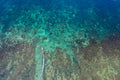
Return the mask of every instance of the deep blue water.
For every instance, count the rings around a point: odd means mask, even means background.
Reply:
[[[73,21],[70,22],[70,24],[74,24],[76,25],[77,23],[82,24],[84,25],[86,21],[88,25],[88,32],[89,30],[89,29],[93,29],[93,32],[95,27],[94,26],[90,26],[92,25],[98,22],[99,22],[100,26],[97,26],[97,27],[99,31],[99,27],[102,26],[102,28],[108,29],[109,33],[112,34],[120,34],[120,0],[33,0],[10,0],[4,1],[6,0],[1,0],[0,3],[0,17],[3,17],[1,18],[0,19],[0,23],[4,24],[3,32],[7,30],[12,23],[20,16],[22,15],[23,11],[25,11],[35,9],[35,7],[33,9],[33,5],[36,6],[39,6],[47,11],[53,12],[62,11],[68,7],[73,7],[70,9],[68,9],[71,15],[76,15],[74,19],[73,17]],[[75,27],[79,29],[79,26],[77,26]],[[75,13],[76,8],[78,11]],[[13,9],[11,12],[10,9]],[[6,17],[7,15],[7,19]]]

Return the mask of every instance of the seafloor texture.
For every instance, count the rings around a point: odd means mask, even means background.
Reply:
[[[9,46],[4,43],[2,43],[0,50],[0,80],[34,80],[34,64],[35,66],[34,61],[34,47],[30,44],[26,42],[18,42],[17,44],[11,45]]]
[[[91,0],[87,2],[82,0],[77,4],[73,1],[72,6],[71,4],[72,0],[68,1],[61,0],[59,3],[52,2],[47,5],[46,0],[40,2],[35,1],[32,5],[33,1],[28,0],[22,2],[22,0],[20,1],[14,0],[12,3],[12,0],[8,0],[8,2],[1,0],[0,4],[0,11],[1,9],[0,16],[0,80],[120,80],[120,14],[120,8],[116,7],[120,4],[115,3],[115,0],[109,5],[105,6],[105,4],[100,5],[101,0],[94,4],[94,0]],[[42,47],[45,53],[42,55]],[[116,6],[112,6],[113,9],[110,9],[112,4]],[[55,1],[57,0],[52,0]]]
[[[111,36],[108,40],[102,40],[101,42],[97,43],[96,41],[92,40],[90,43],[90,45],[84,48],[85,47],[75,47],[75,46],[71,49],[74,51],[74,55],[73,62],[70,60],[70,56],[64,53],[64,52],[60,47],[56,47],[55,51],[45,53],[45,67],[43,75],[43,80],[119,80],[120,78],[120,37]],[[6,46],[3,42],[2,47],[0,50],[1,53],[0,58],[0,79],[3,80],[34,80],[35,70],[35,61],[34,63],[35,47],[31,44],[29,44],[25,42],[20,42],[15,45],[10,46]]]

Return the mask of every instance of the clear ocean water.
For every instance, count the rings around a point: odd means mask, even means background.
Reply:
[[[120,78],[120,68],[119,70],[120,64],[120,0],[33,0],[1,0],[0,3],[0,80],[119,80]]]

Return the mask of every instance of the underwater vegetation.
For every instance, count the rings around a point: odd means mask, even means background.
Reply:
[[[119,80],[120,78],[120,0],[89,0],[91,1],[85,0],[50,0],[52,1],[45,0],[34,0],[36,1],[28,0],[0,0],[0,11],[1,9],[0,16],[0,80]]]

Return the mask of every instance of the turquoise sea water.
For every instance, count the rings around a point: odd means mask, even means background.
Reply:
[[[47,22],[46,20],[46,23],[52,23],[52,25],[50,26],[45,26],[49,28],[52,27],[52,28],[54,27],[58,24],[63,24],[67,22],[67,23],[73,27],[72,25],[74,25],[74,29],[80,30],[82,25],[85,26],[86,26],[86,33],[90,34],[95,36],[94,34],[95,32],[97,36],[105,36],[101,34],[104,33],[108,36],[112,34],[119,34],[120,32],[120,24],[119,26],[120,20],[119,21],[120,15],[119,16],[120,11],[120,2],[117,0],[108,0],[110,1],[104,0],[93,0],[89,1],[85,0],[74,0],[76,1],[68,0],[67,1],[61,0],[62,1],[54,0],[50,1],[46,0],[42,1],[42,0],[39,1],[39,0],[32,1],[28,0],[27,1],[21,0],[22,1],[16,0],[10,0],[6,1],[2,0],[0,3],[1,4],[0,7],[1,11],[0,14],[1,20],[0,18],[1,24],[3,27],[2,32],[7,31],[10,26],[16,23],[17,24],[18,24],[17,21],[21,20],[17,18],[19,18],[23,16],[27,16],[25,18],[27,21],[26,25],[31,23],[30,27],[32,25],[31,21],[33,21],[33,25],[36,21],[36,19],[32,19],[33,18],[37,17],[37,10],[39,13],[42,9],[46,13],[45,17],[49,18]],[[34,16],[30,16],[32,20],[26,18],[32,14],[34,14]],[[24,22],[26,21],[23,21],[20,23]],[[24,26],[27,27],[29,26]],[[28,12],[30,13],[27,13]],[[48,13],[50,14],[47,14]],[[105,33],[106,32],[108,33]]]
[[[119,40],[118,38],[120,35],[120,1],[118,0],[33,0],[10,0],[4,1],[6,0],[1,0],[0,3],[0,59],[1,57],[0,69],[5,68],[2,70],[0,70],[0,80],[42,80],[42,79],[47,80],[83,80],[82,78],[74,78],[78,75],[80,75],[82,70],[80,69],[82,64],[84,65],[81,60],[80,62],[77,60],[81,59],[81,55],[85,55],[85,53],[90,53],[92,57],[94,55],[91,54],[95,52],[89,52],[87,48],[90,45],[96,43],[101,48],[100,44],[101,45],[105,44],[103,45],[110,46],[106,43],[101,43],[101,41],[109,40],[105,42],[110,42],[110,39],[115,40]],[[67,68],[69,64],[70,69],[76,70],[72,68],[77,68],[79,72],[74,74],[75,76],[70,79],[70,77],[65,79],[65,78],[60,79],[56,78],[52,78],[56,75],[63,72],[61,75],[67,74],[67,71],[65,74],[63,69],[67,64]],[[18,73],[21,69],[25,69],[24,70],[23,72],[27,70],[26,67],[25,67],[19,65],[23,65],[23,63],[28,64],[27,67],[34,70],[30,73],[28,72],[23,74],[22,72]],[[40,53],[41,53],[41,48],[44,48],[46,57],[48,58],[45,58],[45,63],[43,62],[44,58]],[[93,79],[89,78],[84,80],[108,80],[110,79]],[[23,79],[23,75],[29,73],[30,77],[29,75]],[[101,71],[102,76],[108,77],[111,75],[104,75]],[[24,53],[26,56],[24,57],[21,58],[22,53]],[[14,78],[14,77],[19,75],[19,73],[21,77]],[[8,61],[4,61],[4,55]],[[61,72],[57,72],[53,70],[59,70],[59,68]],[[11,66],[15,66],[14,67],[10,72]],[[83,51],[84,52],[80,51],[82,46]],[[32,57],[25,58],[27,56],[32,56]],[[13,61],[18,60],[18,63]],[[82,76],[84,74],[89,75],[83,72]],[[62,65],[62,71],[61,69],[60,65]],[[51,72],[47,71],[49,68]],[[116,52],[112,52],[113,55]],[[110,48],[109,50],[110,50],[114,48]],[[92,49],[93,51],[97,49]],[[118,80],[117,78],[113,80]],[[63,63],[60,62],[63,60]],[[55,75],[50,75],[50,74],[54,74]],[[119,50],[118,48],[118,52],[119,54]],[[46,69],[46,65],[48,66]],[[33,69],[29,67],[32,66],[32,68]],[[27,63],[27,60],[24,59],[28,59]],[[108,49],[107,47],[106,50]],[[88,54],[86,55],[89,56]],[[12,74],[14,75],[13,77]]]

